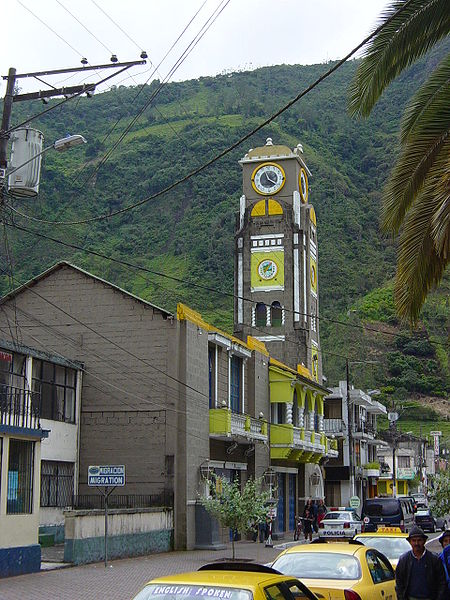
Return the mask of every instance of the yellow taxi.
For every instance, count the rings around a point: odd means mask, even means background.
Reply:
[[[332,600],[396,600],[394,571],[388,559],[376,549],[364,546],[361,542],[347,541],[323,541],[319,539],[307,545],[293,546],[281,553],[271,566],[285,575],[292,575],[299,579],[321,599]]]
[[[355,536],[354,539],[361,542],[365,545],[376,549],[387,556],[393,567],[395,569],[401,555],[412,549],[407,539],[409,533],[403,533],[399,527],[378,527],[377,532],[367,533],[362,533]]]
[[[161,577],[149,581],[133,600],[205,600],[209,599],[218,600],[318,600],[316,596],[302,583],[292,576],[282,575],[268,566],[249,563],[230,563],[224,562],[209,564],[202,567],[198,571]]]

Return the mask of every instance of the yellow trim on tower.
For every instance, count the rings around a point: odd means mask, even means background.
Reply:
[[[283,214],[283,209],[280,203],[275,200],[271,198],[269,198],[268,203],[268,214],[271,215],[279,215]]]
[[[315,226],[317,226],[316,214],[313,206],[311,206],[310,209],[310,219]]]
[[[254,205],[251,211],[251,217],[258,217],[265,216],[266,212],[265,200],[261,200],[254,204]]]

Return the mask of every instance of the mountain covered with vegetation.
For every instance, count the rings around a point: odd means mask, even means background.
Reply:
[[[43,164],[40,196],[34,200],[9,200],[12,209],[4,208],[5,221],[23,229],[4,226],[1,251],[0,293],[5,293],[63,258],[156,304],[174,311],[177,301],[187,303],[222,328],[232,331],[233,246],[235,217],[242,188],[240,160],[249,149],[264,144],[267,137],[293,148],[300,142],[311,173],[309,197],[317,213],[319,244],[320,327],[325,371],[330,386],[344,377],[345,357],[372,362],[351,366],[353,384],[382,390],[385,402],[409,402],[435,420],[448,419],[449,371],[445,332],[448,322],[448,279],[427,302],[418,331],[410,332],[396,320],[392,297],[392,280],[395,270],[395,243],[380,232],[379,213],[384,183],[398,153],[399,120],[408,100],[450,44],[445,42],[394,82],[366,121],[350,119],[346,111],[347,89],[356,68],[356,61],[347,63],[263,129],[204,170],[162,194],[152,197],[205,163],[236,142],[323,74],[330,65],[276,66],[160,86],[157,79],[142,88],[120,86],[90,98],[76,98],[31,122],[44,133],[48,144],[70,132],[85,135],[89,144],[64,154],[48,151]],[[14,103],[13,125],[42,110],[40,103]],[[97,218],[149,198],[138,207],[109,218]],[[141,272],[116,260],[136,264],[147,269]],[[440,408],[423,410],[424,403],[435,405]],[[62,240],[66,246],[47,238]]]

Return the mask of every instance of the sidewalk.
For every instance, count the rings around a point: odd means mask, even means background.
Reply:
[[[19,576],[0,580],[0,600],[97,600],[102,597],[111,600],[130,600],[149,579],[168,574],[196,570],[203,564],[232,557],[231,542],[224,551],[195,551],[175,552],[111,561],[106,569],[103,563],[99,563],[53,570],[43,570],[39,573]],[[271,562],[287,545],[295,544],[291,539],[275,542],[274,548],[266,548],[263,543],[242,541],[235,544],[237,558],[263,563]]]

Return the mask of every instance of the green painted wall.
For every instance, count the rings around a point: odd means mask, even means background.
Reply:
[[[107,547],[108,545],[108,559],[129,557],[169,551],[173,549],[173,530],[160,530],[140,534],[108,536]],[[96,538],[76,539],[65,539],[64,561],[76,564],[81,564],[100,561],[104,560],[104,537],[94,537]]]

